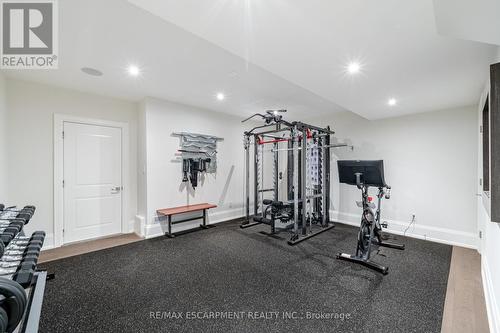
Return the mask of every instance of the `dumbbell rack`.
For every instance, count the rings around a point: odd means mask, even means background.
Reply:
[[[28,206],[20,210],[10,207],[6,209],[0,203],[0,285],[4,288],[0,294],[0,307],[8,316],[0,314],[0,333],[9,332],[23,333],[28,332],[38,332],[38,328],[46,282],[48,276],[47,272],[37,270],[38,259],[46,233],[40,231],[33,233],[31,237],[26,237],[23,228],[30,220],[34,213],[36,207]],[[22,315],[12,314],[13,302],[17,310],[22,309]],[[9,295],[11,284],[18,292],[15,296]],[[4,332],[2,323],[8,319],[8,327]],[[13,297],[18,300],[8,299]]]
[[[15,333],[25,333],[38,332],[38,330],[44,294],[47,277],[47,271],[41,271],[36,273],[35,272],[34,283],[30,288],[26,290],[28,297],[28,306],[24,315],[23,318],[14,332]]]

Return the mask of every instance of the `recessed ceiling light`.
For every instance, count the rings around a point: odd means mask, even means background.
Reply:
[[[217,93],[216,97],[217,99],[217,100],[221,101],[225,99],[225,95],[222,93]]]
[[[391,106],[395,106],[397,104],[397,100],[394,98],[390,98],[388,101],[388,105]]]
[[[135,65],[131,65],[128,67],[128,71],[129,75],[134,76],[138,76],[140,73],[140,68]]]
[[[359,72],[361,68],[360,64],[357,62],[352,62],[348,64],[347,69],[348,73],[351,74],[355,74]]]
[[[93,76],[102,76],[103,74],[102,72],[96,69],[88,67],[85,67],[81,68],[81,71],[86,74]]]

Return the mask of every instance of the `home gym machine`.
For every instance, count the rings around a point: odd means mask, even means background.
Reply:
[[[355,185],[362,191],[362,201],[356,204],[362,208],[361,224],[358,235],[358,241],[355,255],[351,255],[344,253],[338,254],[337,258],[343,260],[349,261],[361,264],[384,274],[388,274],[388,267],[370,261],[370,254],[373,249],[372,246],[381,246],[400,250],[404,250],[404,245],[397,244],[386,242],[382,240],[382,229],[380,221],[381,213],[381,202],[383,197],[389,200],[391,193],[391,187],[385,183],[384,175],[383,160],[369,161],[362,161],[344,160],[338,162],[339,182],[351,185]],[[378,188],[377,201],[377,206],[372,202],[373,198],[368,193],[370,187],[374,187]]]
[[[241,225],[241,229],[263,224],[270,225],[270,233],[261,233],[275,237],[278,232],[285,230],[291,230],[292,234],[288,244],[293,245],[335,227],[329,220],[330,186],[330,148],[348,146],[344,144],[330,144],[330,138],[334,133],[329,127],[323,128],[299,122],[289,122],[283,119],[282,114],[285,110],[270,111],[263,114],[256,114],[244,120],[245,122],[255,117],[263,118],[265,124],[244,132],[245,165],[245,219]],[[272,160],[272,187],[264,188],[265,169],[264,164],[264,148],[271,146]],[[286,161],[286,194],[281,195],[279,182],[283,180],[283,173],[278,170],[280,162],[285,163],[284,159],[280,160],[280,151],[287,152]],[[253,144],[253,215],[250,214],[250,151]],[[265,198],[266,193],[272,193],[271,198]],[[279,146],[287,144],[284,148]]]

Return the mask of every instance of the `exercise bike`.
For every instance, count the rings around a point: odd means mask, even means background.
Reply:
[[[338,259],[354,262],[365,266],[380,272],[385,275],[388,274],[388,267],[381,265],[370,260],[371,253],[375,247],[386,247],[400,250],[404,250],[405,245],[387,242],[382,239],[382,226],[380,222],[381,212],[381,202],[383,198],[390,199],[391,191],[391,187],[385,183],[384,177],[383,162],[381,159],[376,161],[338,161],[339,179],[340,183],[355,185],[362,191],[362,201],[356,203],[362,210],[361,224],[359,229],[357,246],[355,255],[341,253],[337,255]],[[378,188],[377,201],[377,207],[373,202],[373,197],[369,196],[368,192],[370,187],[374,187]]]

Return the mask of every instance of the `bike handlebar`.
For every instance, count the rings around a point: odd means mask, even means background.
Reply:
[[[379,192],[381,197],[382,193],[385,194],[385,198],[388,199],[390,199],[391,193],[391,186],[390,186],[386,184],[384,187],[380,187],[379,190]],[[358,189],[362,189],[364,185],[364,184],[361,180],[362,173],[355,173],[356,181],[356,185]],[[385,187],[385,192],[384,190]]]
[[[356,184],[358,188],[358,189],[362,189],[363,184],[361,182],[361,175],[363,174],[359,173],[355,173],[356,179]]]
[[[388,186],[386,186],[385,199],[390,199],[391,195],[391,186],[386,185]]]

